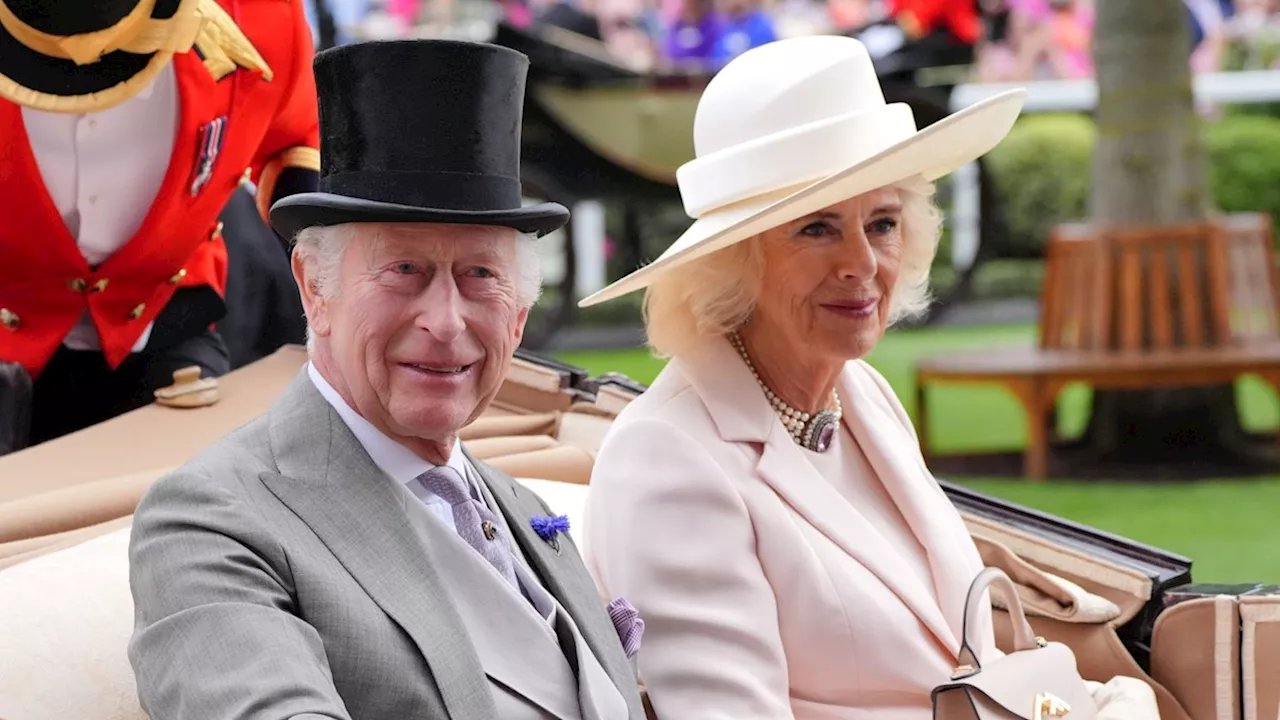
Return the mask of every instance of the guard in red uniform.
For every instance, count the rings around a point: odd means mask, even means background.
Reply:
[[[155,389],[171,384],[174,370],[196,364],[210,377],[229,371],[227,348],[211,327],[223,314],[228,258],[218,216],[243,179],[256,181],[260,213],[285,194],[315,190],[318,180],[318,109],[312,69],[313,47],[301,0],[0,0],[0,360],[20,364],[34,381],[29,444],[56,437],[150,402]]]
[[[888,14],[894,18],[910,39],[919,39],[943,27],[959,41],[967,45],[974,45],[982,35],[982,22],[976,0],[889,0],[887,4]]]

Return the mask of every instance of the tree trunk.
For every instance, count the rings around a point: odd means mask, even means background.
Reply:
[[[1205,218],[1210,208],[1206,154],[1199,119],[1195,109],[1189,63],[1190,34],[1182,0],[1105,0],[1097,3],[1093,52],[1098,92],[1096,111],[1098,138],[1093,160],[1090,214],[1095,225],[1158,225],[1190,222]],[[1084,445],[1093,455],[1140,463],[1168,460],[1194,453],[1201,457],[1230,456],[1223,452],[1241,438],[1232,385],[1171,390],[1105,391],[1096,393]]]

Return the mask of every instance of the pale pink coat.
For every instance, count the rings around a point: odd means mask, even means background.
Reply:
[[[936,592],[906,570],[894,547],[814,467],[787,434],[750,373],[728,342],[719,341],[698,356],[672,360],[646,393],[629,405],[615,422],[597,457],[584,520],[584,553],[604,597],[627,597],[647,623],[637,666],[661,720],[928,720],[931,688],[947,681],[956,663],[964,598],[982,563],[963,522],[925,466],[910,419],[884,379],[864,361],[849,362],[839,381],[845,422],[927,553]],[[996,657],[988,607],[975,631],[980,660]]]

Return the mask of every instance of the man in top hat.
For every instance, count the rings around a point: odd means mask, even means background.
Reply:
[[[323,171],[319,192],[292,196],[274,204],[270,218],[280,235],[297,238],[292,262],[309,324],[310,363],[267,411],[153,486],[136,509],[129,555],[137,624],[129,649],[142,705],[152,717],[176,720],[232,717],[493,720],[643,720],[632,661],[644,626],[624,600],[602,602],[565,528],[540,498],[501,472],[474,460],[458,442],[458,431],[483,412],[502,384],[540,285],[535,239],[564,225],[569,211],[551,202],[522,208],[519,141],[528,58],[512,50],[487,44],[423,40],[353,44],[322,52],[314,62],[321,109]]]
[[[153,400],[153,389],[172,383],[173,371],[194,364],[213,376],[229,370],[227,348],[210,326],[223,315],[228,259],[219,214],[244,178],[256,180],[261,223],[273,199],[316,188],[318,180],[318,117],[311,63],[314,54],[301,0],[0,0],[0,285],[0,361],[18,364],[35,380],[30,442],[37,443],[92,424]]]

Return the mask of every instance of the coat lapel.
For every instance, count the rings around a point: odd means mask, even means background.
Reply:
[[[539,618],[540,626],[557,638],[562,658],[568,661],[576,678],[578,704],[583,720],[616,720],[629,717],[625,700],[587,643],[572,617],[545,587],[526,562],[519,560],[525,554],[517,547],[516,571],[521,585],[531,598],[536,598],[534,605],[544,605],[556,607],[552,624],[548,625],[543,618]],[[497,502],[489,485],[481,479],[480,485],[484,500],[489,507],[498,507]],[[503,513],[498,513],[499,521],[508,537],[514,537],[509,522]],[[528,609],[532,604],[524,604]]]
[[[546,590],[552,594],[573,620],[584,642],[607,673],[616,690],[624,696],[631,718],[643,718],[644,713],[636,686],[634,671],[624,655],[613,626],[576,548],[568,537],[560,537],[558,551],[533,531],[529,520],[545,511],[536,496],[507,476],[477,461],[468,454],[468,459],[485,483],[502,513],[517,543]]]
[[[560,720],[580,720],[576,681],[556,638],[545,618],[539,617],[532,605],[493,570],[482,557],[466,544],[458,535],[423,508],[414,508],[412,523],[422,534],[425,543],[435,549],[441,574],[448,579],[446,590],[465,590],[465,595],[455,597],[454,604],[488,676]]]
[[[592,649],[570,615],[562,607],[558,609],[556,629],[563,645],[571,645],[577,658],[580,703],[584,720],[620,720],[633,716],[630,712],[625,699],[606,670],[596,659]]]
[[[304,369],[270,412],[271,444],[280,473],[263,473],[261,481],[309,526],[366,592],[413,639],[431,671],[432,678],[452,720],[488,720],[496,715],[495,703],[474,648],[455,640],[463,621],[444,590],[448,580],[437,571],[439,565],[432,548],[419,540],[412,527],[405,501],[409,496],[385,478],[341,420],[310,382]]]
[[[910,609],[943,647],[955,653],[960,643],[931,592],[910,573],[899,570],[902,565],[898,551],[884,539],[858,508],[852,505],[811,464],[777,418],[755,379],[727,341],[717,341],[703,352],[680,366],[703,400],[725,440],[760,447],[756,468],[760,477],[804,519],[875,576]],[[884,475],[887,486],[910,481],[909,476]],[[866,404],[861,397],[853,406]],[[880,452],[893,450],[881,447]]]
[[[982,567],[982,562],[973,546],[966,527],[926,467],[917,445],[885,404],[884,398],[875,395],[882,392],[855,363],[850,363],[841,375],[844,420],[877,474],[885,480],[884,485],[915,535],[926,549],[938,603],[952,631],[955,644],[947,646],[957,650],[963,627],[964,604],[970,584]]]

